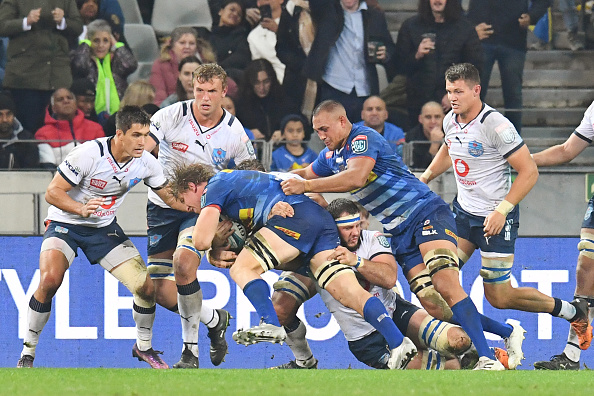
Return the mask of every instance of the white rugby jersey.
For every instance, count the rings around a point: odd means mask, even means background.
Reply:
[[[238,119],[223,108],[223,116],[216,126],[209,128],[199,125],[192,111],[193,99],[168,106],[160,110],[151,117],[150,135],[159,143],[159,151],[158,158],[167,177],[173,168],[177,166],[198,163],[210,165],[217,171],[225,169],[232,158],[236,164],[243,161],[256,158],[252,144]],[[149,190],[149,200],[154,203],[164,208],[168,207],[155,193]]]
[[[459,124],[456,115],[451,111],[444,117],[443,126],[445,134],[445,141],[448,147],[454,170],[458,191],[457,199],[463,209],[474,215],[485,217],[493,211],[500,202],[504,200],[511,187],[511,168],[506,159],[525,144],[511,122],[500,113],[484,103],[483,107],[478,116],[466,125]]]
[[[343,305],[331,296],[329,292],[317,286],[318,291],[323,301],[338,323],[347,340],[354,341],[361,339],[375,331],[375,328],[354,310]],[[379,232],[362,230],[361,237],[361,243],[355,254],[361,257],[370,260],[380,254],[392,254],[389,241]],[[372,284],[364,279],[359,281],[363,288],[368,291],[373,296],[378,297],[385,307],[391,319],[396,306],[396,295],[394,291]]]
[[[594,101],[585,112],[582,120],[579,126],[575,129],[574,134],[591,144],[594,139]]]
[[[110,150],[110,143],[113,137],[106,137],[83,143],[72,150],[58,167],[58,172],[74,187],[67,193],[73,200],[84,203],[93,198],[105,197],[105,202],[96,212],[87,218],[61,210],[53,205],[49,207],[46,220],[50,220],[96,228],[109,225],[116,215],[117,208],[120,206],[129,190],[141,181],[151,188],[159,188],[165,185],[166,181],[161,166],[152,154],[145,151],[140,158],[133,158],[125,163],[117,163]]]

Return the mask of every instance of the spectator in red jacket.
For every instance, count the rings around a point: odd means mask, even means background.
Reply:
[[[71,91],[65,88],[59,88],[52,94],[50,105],[46,111],[45,120],[45,125],[35,133],[35,139],[44,141],[39,144],[40,163],[42,167],[48,168],[52,168],[60,164],[73,147],[84,141],[91,140],[105,136],[102,127],[97,123],[86,119],[84,115],[77,107],[74,95]]]

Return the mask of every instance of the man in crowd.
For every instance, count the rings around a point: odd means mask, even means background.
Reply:
[[[35,169],[39,167],[39,151],[36,143],[20,142],[23,140],[33,140],[33,134],[23,128],[21,124],[15,117],[15,104],[11,97],[5,93],[0,93],[0,169],[10,170],[15,169]]]
[[[406,133],[406,142],[412,142],[413,146],[412,161],[409,165],[413,168],[418,169],[426,169],[437,153],[443,139],[442,123],[444,117],[444,113],[441,105],[433,100],[424,104],[421,109],[421,113],[418,118],[419,124]]]
[[[363,120],[354,125],[363,125],[375,130],[383,136],[398,155],[402,157],[403,145],[405,141],[405,136],[403,130],[397,126],[386,121],[388,118],[388,112],[386,108],[386,103],[379,96],[373,95],[366,99],[363,104],[363,108],[361,112],[361,119]]]

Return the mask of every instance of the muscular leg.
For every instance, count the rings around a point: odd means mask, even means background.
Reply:
[[[447,321],[451,320],[453,314],[450,308],[443,298],[435,289],[431,281],[431,277],[424,263],[421,263],[411,269],[405,274],[410,286],[411,292],[415,294],[423,307],[429,314],[438,319]]]
[[[57,291],[63,280],[64,275],[69,266],[69,263],[65,255],[59,250],[45,250],[40,253],[40,282],[29,303],[28,314],[28,330],[24,338],[23,349],[21,353],[21,360],[25,354],[35,358],[35,350],[38,343],[40,334],[48,320],[51,312],[51,300]]]

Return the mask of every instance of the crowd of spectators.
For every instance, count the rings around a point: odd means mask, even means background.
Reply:
[[[338,100],[346,107],[348,118],[371,127],[384,135],[401,156],[404,142],[416,142],[407,165],[421,169],[430,162],[443,135],[438,124],[449,107],[443,81],[444,70],[453,63],[468,62],[476,65],[481,72],[483,98],[487,91],[493,64],[498,62],[507,117],[521,130],[522,77],[527,45],[527,27],[541,18],[551,4],[551,0],[469,0],[467,12],[458,0],[418,0],[418,13],[402,23],[396,44],[392,38],[385,15],[376,0],[208,0],[213,23],[210,29],[179,26],[165,37],[160,37],[161,54],[153,63],[149,80],[127,81],[139,65],[124,35],[125,18],[117,0],[62,0],[59,7],[49,0],[2,0],[0,4],[0,34],[4,39],[0,54],[0,67],[5,64],[0,111],[0,167],[4,169],[33,168],[55,165],[76,142],[99,136],[99,131],[108,136],[115,134],[114,114],[125,104],[148,105],[150,110],[193,98],[192,73],[199,64],[218,62],[228,73],[228,104],[255,141],[270,141],[297,158],[308,151],[303,143],[280,146],[281,141],[295,140],[295,135],[284,131],[287,121],[292,128],[300,115],[305,139],[312,138],[309,148],[320,148],[316,134],[311,135],[309,121],[314,105],[325,99]],[[405,105],[390,113],[390,124],[386,103],[380,97],[378,64],[383,66],[391,83],[381,97],[390,97],[390,90],[404,98]],[[33,136],[37,139],[65,141],[39,142],[39,156],[28,161],[21,158],[35,146],[13,143]],[[145,24],[149,24],[154,0],[137,0]],[[576,37],[575,18],[566,20],[571,41]],[[562,1],[563,16],[575,11],[571,1]]]

